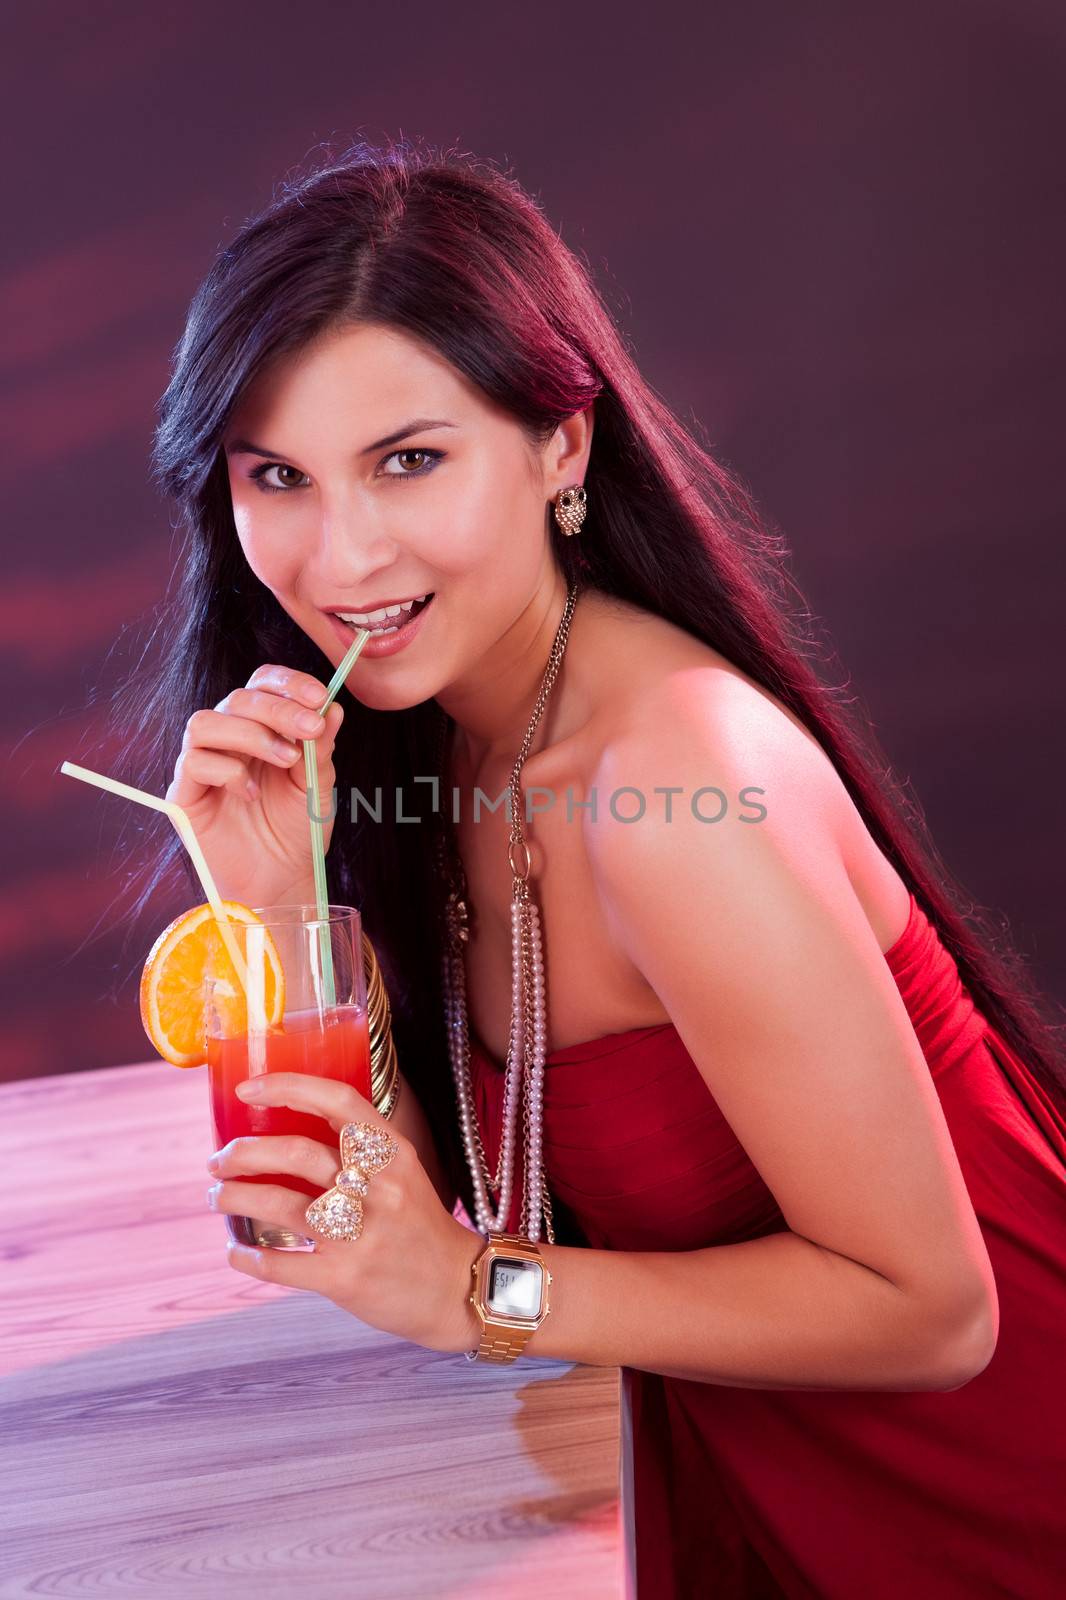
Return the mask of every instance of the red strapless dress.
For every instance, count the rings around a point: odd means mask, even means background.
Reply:
[[[1066,1117],[1012,1048],[977,1011],[951,957],[912,895],[908,927],[885,955],[934,1078],[996,1278],[1001,1317],[997,1348],[986,1370],[957,1391],[924,1392],[758,1390],[703,1383],[621,1368],[622,1502],[629,1600],[948,1600],[1059,1600],[1066,1583]],[[556,1211],[556,1242],[603,1249],[683,1251],[746,1240],[786,1229],[782,1213],[726,1121],[671,1023],[621,1032],[552,1052],[545,1075],[543,1160]],[[503,1069],[474,1038],[471,1068],[487,1159],[496,1166],[502,1108]],[[518,1195],[507,1228],[520,1228]]]

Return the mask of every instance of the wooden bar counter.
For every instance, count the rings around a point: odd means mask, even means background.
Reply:
[[[561,1597],[615,1600],[623,1593],[619,1509],[618,1371],[527,1358],[498,1369],[427,1351],[369,1327],[317,1295],[261,1284],[227,1266],[224,1220],[205,1206],[211,1141],[205,1070],[182,1071],[154,1061],[0,1085],[0,1143],[5,1199],[0,1216],[2,1379],[0,1513],[0,1597],[115,1595],[145,1600],[402,1600]]]

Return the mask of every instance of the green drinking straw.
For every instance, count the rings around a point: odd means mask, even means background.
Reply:
[[[311,836],[311,844],[318,924],[320,960],[326,1005],[333,1007],[336,1003],[335,981],[330,936],[323,825],[321,810],[314,739],[302,740],[304,757]],[[329,683],[326,698],[319,709],[319,715],[324,717],[365,645],[371,636],[371,630],[359,629],[352,644]]]

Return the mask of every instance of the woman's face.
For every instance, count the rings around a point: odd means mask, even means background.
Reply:
[[[379,709],[397,709],[424,701],[483,661],[530,610],[564,590],[548,537],[547,502],[560,487],[583,481],[591,436],[591,409],[563,423],[543,451],[534,451],[514,421],[436,352],[392,328],[362,325],[329,334],[260,374],[243,396],[224,438],[236,530],[250,568],[335,666],[354,638],[356,628],[339,617],[430,594],[434,597],[404,646],[390,655],[363,650],[348,683],[360,700]]]

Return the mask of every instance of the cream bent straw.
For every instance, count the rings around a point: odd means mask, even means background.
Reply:
[[[59,771],[107,791],[165,813],[169,817],[187,849],[219,927],[219,931],[246,995],[250,1010],[256,1001],[249,989],[247,969],[222,901],[187,815],[179,805],[148,793],[65,760]],[[265,1017],[258,1021],[265,1032]]]
[[[318,782],[315,740],[303,740],[303,745],[308,807],[311,831],[312,862],[315,887],[320,957],[326,1004],[332,1007],[336,1004],[335,982],[330,935],[323,826]],[[354,641],[336,670],[328,685],[326,698],[319,708],[319,715],[324,717],[371,634],[370,630],[359,628]]]

